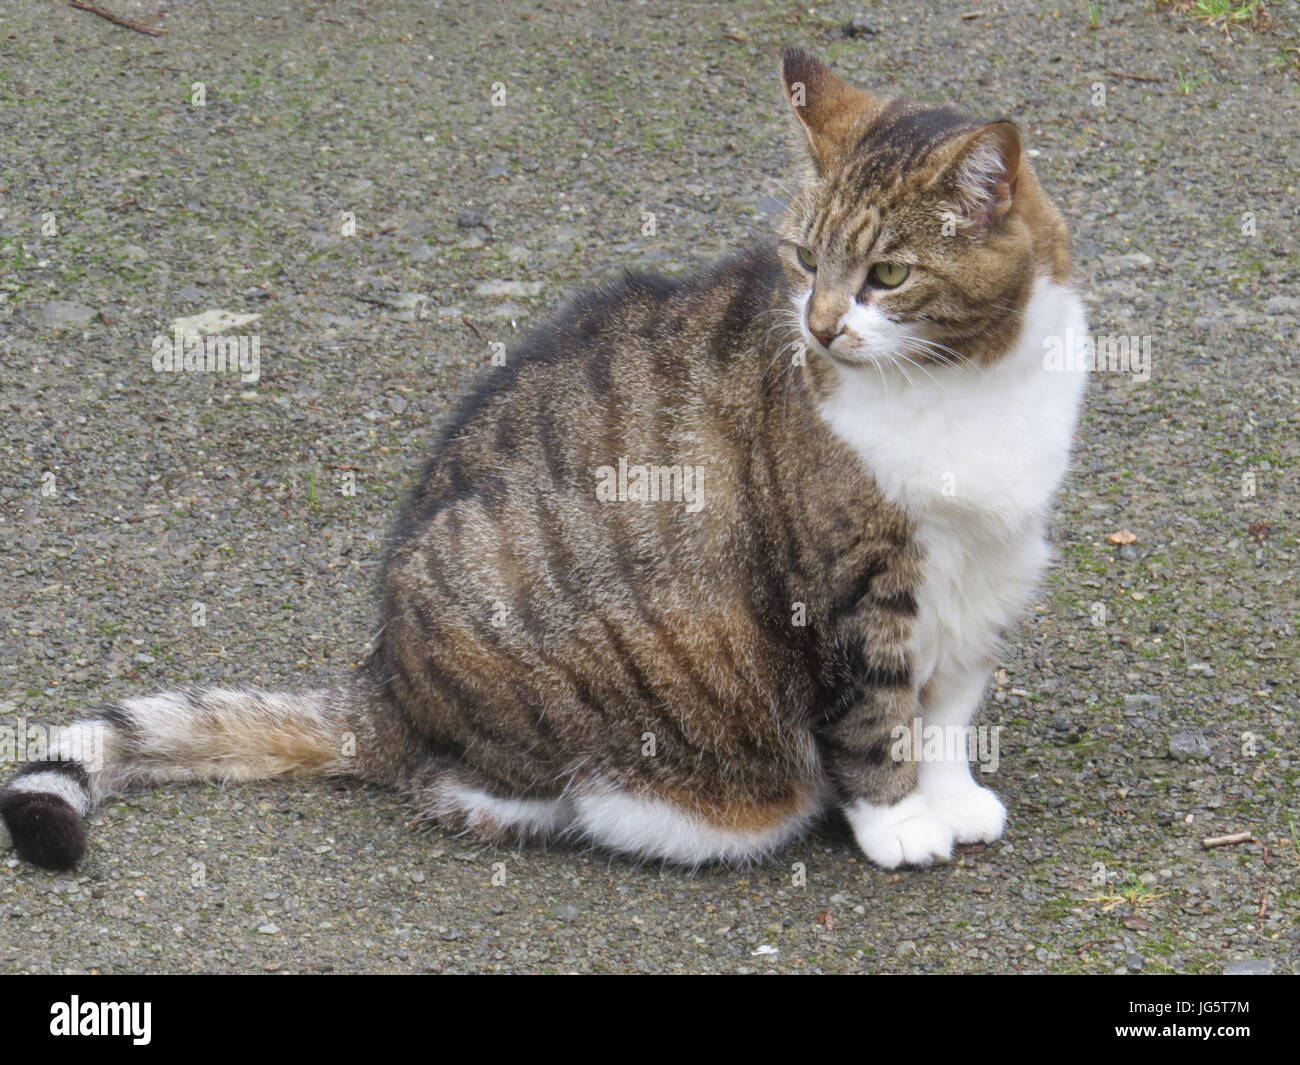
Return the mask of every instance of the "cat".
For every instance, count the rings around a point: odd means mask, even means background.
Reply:
[[[87,847],[83,818],[98,802],[129,787],[207,779],[246,781],[285,775],[348,776],[399,788],[422,818],[500,845],[550,837],[689,867],[760,860],[839,807],[865,856],[882,868],[948,859],[954,844],[998,839],[1007,815],[997,796],[974,781],[965,749],[924,758],[900,757],[898,740],[919,725],[963,729],[977,710],[1005,628],[1025,605],[1047,560],[1046,513],[1067,466],[1084,377],[1048,370],[1042,357],[1047,338],[1084,334],[1083,305],[1071,282],[1067,229],[1024,156],[1016,126],[857,90],[805,50],[786,50],[780,68],[806,170],[773,241],[681,281],[635,274],[579,296],[518,346],[457,408],[400,514],[381,569],[381,631],[366,665],[330,689],[290,693],[219,688],[128,699],[60,732],[45,761],[29,765],[0,792],[0,811],[20,857],[49,869],[71,868]]]

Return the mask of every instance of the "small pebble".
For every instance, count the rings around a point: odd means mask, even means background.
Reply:
[[[857,13],[842,27],[842,36],[850,38],[858,38],[878,35],[881,30],[863,13]]]
[[[1224,975],[1273,975],[1277,964],[1273,960],[1253,959],[1245,959],[1231,962],[1224,968]]]
[[[1176,733],[1170,737],[1168,745],[1169,755],[1177,761],[1184,762],[1192,760],[1205,760],[1210,757],[1211,751],[1209,744],[1201,736],[1190,733]]]

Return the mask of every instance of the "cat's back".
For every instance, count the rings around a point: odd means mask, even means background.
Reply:
[[[761,372],[757,353],[781,271],[773,247],[763,246],[736,253],[683,280],[628,270],[621,278],[573,294],[553,317],[505,352],[503,363],[486,373],[450,416],[398,520],[392,541],[400,542],[444,504],[466,495],[497,492],[510,472],[554,496],[557,486],[582,478],[587,488],[590,470],[639,451],[642,461],[689,461],[680,454],[705,421],[714,426],[754,408],[750,394]]]

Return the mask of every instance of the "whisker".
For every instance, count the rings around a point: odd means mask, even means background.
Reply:
[[[888,357],[891,365],[898,369],[906,380],[909,387],[914,387],[914,383],[910,376],[897,360],[897,354],[891,352]]]
[[[924,346],[923,351],[915,353],[925,355],[953,368],[957,372],[963,374],[970,372],[968,362],[961,353],[939,342],[916,336],[908,336],[907,342]],[[948,357],[945,353],[951,353],[953,358]]]
[[[871,361],[878,371],[881,378],[882,384],[886,397],[888,397],[888,385],[880,360],[876,359],[872,359]]]
[[[951,370],[955,373],[961,375],[966,374],[966,368],[959,363],[939,352],[915,345],[911,342],[906,342],[904,349],[907,353],[916,355],[925,360]]]
[[[760,380],[765,379],[772,368],[785,352],[798,346],[802,341],[800,337],[795,337],[780,347],[761,375]],[[791,366],[793,366],[793,360],[791,360]]]
[[[909,357],[901,351],[895,352],[895,356],[901,358],[922,372],[933,381],[937,384],[938,380],[931,372],[922,365]]]

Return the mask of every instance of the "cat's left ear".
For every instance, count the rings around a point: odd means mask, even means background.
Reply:
[[[820,175],[828,174],[853,149],[863,128],[881,106],[881,101],[872,94],[854,87],[839,77],[811,53],[804,50],[788,48],[783,52],[781,70],[788,100],[806,135],[813,164]]]
[[[1021,167],[1022,149],[1018,129],[1010,121],[999,121],[985,126],[971,134],[956,146],[948,163],[932,182],[946,176],[952,181],[968,219],[985,224],[992,224],[1006,215],[1014,204],[1016,183]]]

